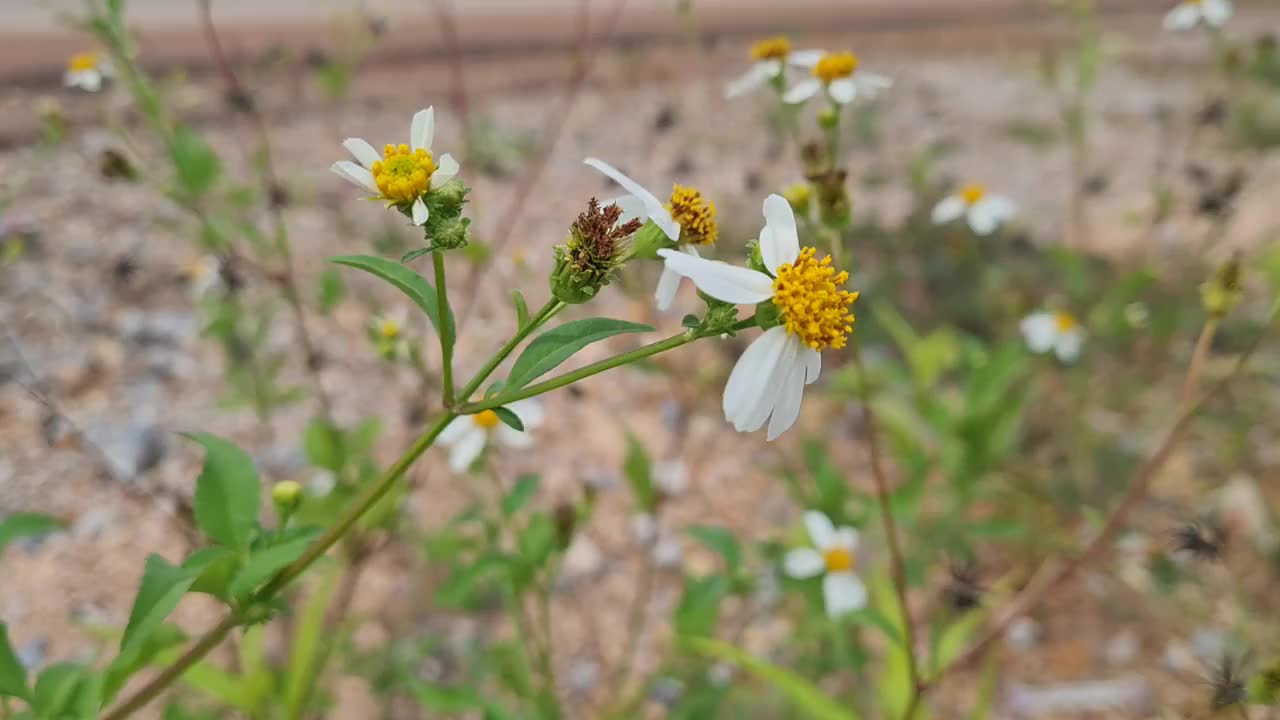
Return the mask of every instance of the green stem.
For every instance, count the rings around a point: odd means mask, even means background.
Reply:
[[[328,530],[312,543],[304,554],[278,574],[246,603],[246,607],[271,599],[283,588],[318,560],[349,531],[362,516],[385,495],[430,446],[449,423],[457,417],[455,413],[445,412],[412,445]],[[146,705],[210,652],[241,622],[237,613],[231,613],[204,636],[175,662],[105,716],[101,720],[123,720]]]
[[[446,277],[443,253],[437,249],[432,255],[437,296],[437,306],[442,326],[439,330],[442,358],[442,367],[443,405],[447,409],[454,405],[454,391],[452,367],[455,330],[452,325],[452,317],[447,300]]]
[[[566,303],[552,298],[523,327],[519,328],[515,335],[492,357],[468,383],[459,394],[459,399],[465,402],[505,359],[513,352],[516,347],[534,331],[566,307]]]

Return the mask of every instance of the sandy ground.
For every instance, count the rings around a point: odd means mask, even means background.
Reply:
[[[313,409],[305,404],[284,411],[266,428],[246,411],[213,411],[222,384],[218,348],[198,338],[198,319],[178,275],[192,260],[188,220],[144,186],[100,180],[93,167],[106,134],[90,119],[119,106],[119,98],[75,96],[41,88],[0,93],[5,136],[0,193],[43,229],[39,250],[0,274],[0,510],[34,509],[67,517],[71,530],[6,553],[0,585],[0,616],[27,657],[45,662],[94,656],[94,626],[122,626],[147,552],[179,559],[185,546],[163,509],[145,497],[156,488],[189,493],[199,455],[168,432],[196,428],[227,435],[253,450],[269,480],[309,477],[294,442]],[[646,437],[656,459],[686,462],[693,486],[671,509],[670,527],[696,522],[731,525],[748,536],[766,536],[797,514],[773,475],[803,434],[849,435],[850,419],[811,396],[794,437],[776,445],[728,432],[718,414],[719,383],[734,354],[732,347],[711,345],[663,360],[675,379],[627,370],[583,383],[581,396],[554,394],[536,451],[498,459],[503,475],[538,469],[545,477],[542,503],[573,498],[586,483],[607,487],[590,539],[599,556],[581,550],[556,610],[560,617],[590,618],[557,625],[557,654],[563,677],[580,664],[613,659],[642,556],[629,541],[626,491],[619,479],[626,427]],[[741,44],[724,42],[715,48],[631,49],[600,62],[507,247],[484,276],[458,351],[462,368],[473,367],[512,327],[505,291],[519,284],[533,304],[542,301],[551,250],[587,197],[611,192],[580,160],[587,154],[609,158],[647,184],[694,183],[717,200],[728,237],[745,238],[757,228],[760,195],[796,179],[784,149],[771,148],[753,101],[722,101],[721,84],[740,66]],[[1013,36],[891,34],[858,40],[866,65],[897,80],[879,106],[880,143],[858,150],[854,182],[860,210],[891,224],[906,213],[911,198],[902,182],[878,183],[874,177],[902,178],[911,155],[936,140],[956,146],[939,167],[945,176],[979,180],[1016,198],[1023,226],[1042,242],[1060,237],[1066,218],[1061,199],[1070,180],[1064,150],[1019,142],[1006,130],[1011,117],[1051,123],[1051,97],[1038,83],[1035,51]],[[329,254],[367,252],[372,234],[404,231],[326,171],[344,136],[399,139],[413,110],[434,102],[439,114],[438,147],[458,145],[458,119],[449,110],[441,68],[374,65],[360,78],[353,101],[335,104],[304,79],[276,77],[264,93],[277,159],[296,202],[286,211],[302,277],[316,277]],[[1195,241],[1196,227],[1184,222],[1153,238],[1133,219],[1149,213],[1151,172],[1170,151],[1166,137],[1139,131],[1163,103],[1183,114],[1205,97],[1198,44],[1157,38],[1155,15],[1127,20],[1107,39],[1114,54],[1095,97],[1094,170],[1107,178],[1106,190],[1091,203],[1089,245],[1107,252],[1150,252]],[[381,364],[363,341],[369,308],[400,301],[388,288],[352,276],[349,300],[333,316],[311,318],[327,360],[322,377],[343,422],[376,415],[385,423],[378,455],[390,459],[415,430],[407,421],[416,380]],[[377,558],[357,599],[365,641],[440,625],[415,599],[434,577],[410,576],[412,553],[396,549]],[[545,81],[518,88],[503,61],[480,62],[473,110],[509,132],[536,131],[557,100],[561,58],[552,57]],[[1135,619],[1105,616],[1094,629],[1047,634],[1007,680],[1090,676],[1098,648]],[[221,109],[215,82],[193,82],[178,89],[177,102],[242,173],[248,161],[247,127]],[[415,469],[409,511],[425,527],[441,521],[465,498],[434,451]],[[1251,162],[1255,180],[1244,198],[1230,241],[1249,244],[1278,226],[1267,192],[1280,180],[1280,163],[1273,157]],[[56,149],[31,147],[33,101],[55,95],[76,121],[67,142]],[[472,204],[478,234],[488,237],[512,192],[511,180],[478,177]],[[663,333],[676,329],[679,315],[655,316],[641,290],[634,299],[611,291],[591,314],[650,320]],[[114,477],[86,444],[63,442],[68,432],[24,388],[37,382],[115,466]],[[662,571],[648,615],[661,628],[677,597],[678,572]],[[1105,667],[1107,675],[1158,675],[1146,658],[1161,646]],[[342,682],[340,717],[355,716],[366,703],[357,683]],[[208,606],[185,601],[177,616],[192,629],[211,622]],[[112,282],[110,268],[131,253],[141,270],[124,286]],[[752,628],[747,644],[763,648],[786,627],[768,622]],[[1238,28],[1280,30],[1280,14],[1249,14]],[[622,341],[596,345],[572,362],[581,364],[628,346]],[[660,636],[643,637],[640,667],[652,667]],[[690,545],[682,563],[693,572],[714,561]],[[297,342],[281,320],[270,343],[287,351]],[[676,119],[668,130],[654,121],[667,113]],[[837,36],[818,36],[813,42],[836,46]],[[686,291],[677,309],[696,307]]]

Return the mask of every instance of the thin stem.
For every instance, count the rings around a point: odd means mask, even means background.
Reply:
[[[871,468],[876,487],[876,494],[887,541],[892,579],[903,621],[903,638],[906,654],[909,677],[913,687],[918,686],[921,680],[915,649],[915,630],[909,605],[905,562],[899,538],[899,530],[893,514],[891,497],[887,477],[884,471],[878,437],[878,429],[865,367],[856,340],[851,346],[851,356],[859,378],[858,386],[865,419],[865,439],[871,462]],[[908,720],[913,717],[920,698],[919,693],[914,693],[904,715]]]
[[[1204,325],[1195,344],[1183,388],[1181,410],[1185,412],[1187,408],[1191,406],[1198,392],[1200,377],[1219,323],[1217,316],[1211,316]]]
[[[945,675],[968,664],[981,655],[990,644],[1002,636],[1011,622],[1040,604],[1059,586],[1102,557],[1122,530],[1129,514],[1146,495],[1152,480],[1167,462],[1199,412],[1209,401],[1221,394],[1242,371],[1261,343],[1280,310],[1280,299],[1273,303],[1263,329],[1237,359],[1231,371],[1197,399],[1184,408],[1158,447],[1137,470],[1125,496],[1108,518],[1103,527],[1080,554],[1052,572],[1044,568],[1036,574],[1023,592],[1011,601],[995,623],[950,663],[939,670],[934,677],[916,686],[916,696],[922,696],[938,684]]]
[[[511,354],[518,345],[534,331],[566,307],[566,303],[552,298],[523,327],[519,328],[515,334],[481,369],[468,383],[459,394],[458,398],[465,402],[470,397],[498,366]]]
[[[453,350],[456,329],[452,326],[452,320],[447,299],[446,276],[443,253],[437,249],[432,255],[437,297],[437,306],[442,326],[437,333],[440,339],[442,359],[441,380],[443,388],[442,395],[443,406],[447,409],[454,405],[453,364]]]
[[[329,529],[313,542],[304,554],[277,575],[245,603],[246,607],[272,598],[319,559],[348,532],[363,515],[384,496],[430,446],[456,415],[445,411],[409,448]],[[215,648],[241,620],[237,613],[231,613],[217,626],[205,635],[171,666],[145,685],[105,716],[102,720],[122,720],[138,710],[155,698],[187,670]]]

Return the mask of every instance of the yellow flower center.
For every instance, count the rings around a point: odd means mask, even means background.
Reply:
[[[473,422],[478,426],[486,430],[494,428],[499,424],[500,420],[497,414],[494,410],[485,410],[472,416]]]
[[[84,52],[72,56],[68,62],[68,70],[75,72],[81,72],[96,69],[98,66],[98,58],[96,53],[92,52]]]
[[[431,154],[425,149],[411,150],[407,144],[394,145],[389,144],[384,147],[384,159],[374,163],[371,169],[376,184],[385,199],[398,203],[409,203],[424,195],[430,188],[430,179],[437,167]]]
[[[751,58],[756,61],[769,60],[784,60],[791,51],[791,42],[786,36],[775,36],[757,41],[751,48]]]
[[[959,194],[963,201],[968,205],[974,205],[986,195],[986,190],[984,186],[974,183],[970,183],[965,185],[960,189]]]
[[[694,188],[675,185],[667,207],[674,219],[681,226],[680,242],[698,245],[714,243],[718,236],[718,227],[715,217],[715,207],[713,202],[707,202],[700,192]]]
[[[823,56],[812,69],[812,74],[827,84],[839,79],[850,77],[858,67],[859,61],[856,55],[850,52],[830,53]]]
[[[837,287],[848,280],[848,272],[835,273],[829,256],[819,261],[814,259],[815,248],[805,247],[794,263],[779,266],[773,285],[774,293],[772,300],[782,313],[786,331],[799,337],[804,344],[817,351],[827,347],[840,348],[845,346],[848,334],[853,330],[854,317],[848,308],[858,297],[858,292],[849,292]]]
[[[379,334],[384,338],[390,340],[398,338],[402,331],[401,325],[397,320],[389,318],[384,318],[379,320],[377,327]]]
[[[1070,331],[1077,327],[1078,323],[1077,319],[1072,314],[1065,312],[1059,312],[1054,314],[1054,321],[1059,332],[1065,333]]]
[[[852,570],[854,566],[854,558],[852,552],[845,548],[838,547],[829,549],[823,553],[824,561],[828,572],[843,572]]]

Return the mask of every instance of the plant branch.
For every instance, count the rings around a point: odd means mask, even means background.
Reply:
[[[456,329],[453,324],[447,297],[445,264],[442,250],[436,250],[432,255],[437,297],[437,307],[442,326],[437,334],[440,340],[442,360],[441,380],[442,386],[442,401],[445,408],[450,408],[454,405],[453,362],[453,352]]]
[[[465,403],[479,387],[492,373],[514,350],[524,339],[566,307],[565,303],[553,298],[546,303],[523,327],[519,328],[512,338],[488,361],[463,389],[457,397]]]

